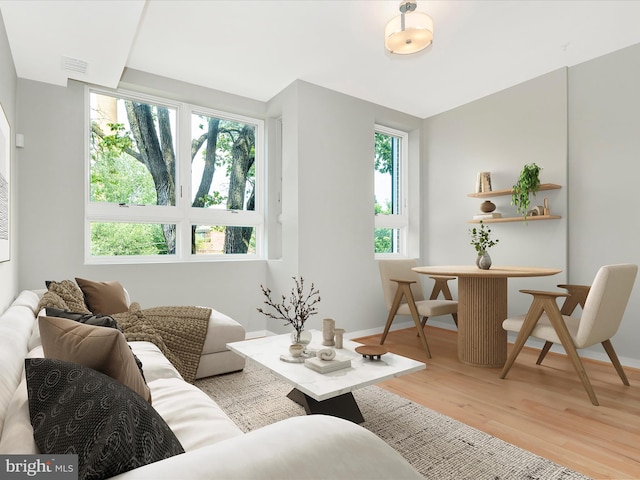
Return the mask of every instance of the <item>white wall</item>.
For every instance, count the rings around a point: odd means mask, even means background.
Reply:
[[[18,291],[18,251],[19,239],[17,229],[17,213],[18,209],[17,202],[17,166],[18,151],[12,146],[11,182],[10,241],[10,261],[0,263],[0,313],[13,301]],[[16,90],[17,78],[1,13],[0,14],[0,103],[6,115],[12,130],[12,137],[16,132]],[[13,137],[10,143],[14,144]]]
[[[567,196],[566,71],[562,69],[425,120],[424,165],[422,181],[427,208],[423,217],[423,261],[427,264],[470,264],[475,260],[476,252],[470,242],[468,230],[475,225],[467,223],[479,209],[483,200],[466,196],[474,191],[477,171],[491,171],[493,190],[511,188],[525,164],[534,162],[542,167],[541,182],[559,184],[563,189],[541,192],[532,200],[532,205],[542,204],[544,196],[549,198],[551,213],[563,216],[560,220],[538,221],[488,224],[494,237],[501,241],[489,251],[494,265],[512,265],[554,267],[564,270],[559,276],[509,280],[509,313],[526,312],[530,299],[517,291],[522,288],[548,289],[565,282],[567,275]],[[518,216],[507,195],[491,199],[504,216]]]
[[[269,115],[282,115],[283,135],[282,180],[282,225],[283,247],[281,260],[270,262],[272,284],[285,293],[292,287],[291,276],[300,274],[319,288],[322,300],[319,306],[319,314],[310,320],[310,327],[321,329],[323,317],[335,318],[337,326],[346,328],[348,332],[377,328],[384,324],[387,314],[383,300],[378,270],[373,254],[373,186],[374,126],[378,123],[410,132],[410,140],[419,144],[421,120],[416,118],[301,81],[296,81],[269,103]],[[416,154],[413,169],[419,167]],[[279,331],[271,322],[270,329]]]
[[[636,45],[574,67],[569,70],[569,255],[571,283],[590,284],[600,265],[616,263],[640,263],[638,204],[638,181],[640,174],[640,45]],[[640,338],[640,279],[638,277],[621,327],[613,342],[619,356],[635,360],[636,366],[640,366],[640,351],[637,344]]]

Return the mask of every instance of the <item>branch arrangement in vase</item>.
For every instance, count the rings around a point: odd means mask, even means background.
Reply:
[[[473,245],[477,253],[476,264],[480,269],[486,270],[490,268],[492,263],[491,258],[488,253],[488,249],[496,245],[500,241],[497,239],[491,239],[491,229],[484,224],[481,219],[479,227],[474,227],[468,231],[471,236],[471,240],[470,244]]]
[[[276,303],[271,297],[272,291],[260,284],[260,286],[266,299],[263,303],[275,310],[275,313],[266,311],[260,307],[256,308],[259,312],[272,319],[285,321],[284,325],[291,325],[297,333],[298,338],[304,329],[304,325],[310,316],[317,313],[317,309],[315,305],[321,300],[319,291],[312,282],[309,292],[305,294],[304,289],[304,278],[292,277],[295,283],[295,287],[291,291],[288,301],[284,294],[281,297],[281,303]]]
[[[484,224],[482,220],[479,222],[480,226],[478,227],[474,227],[468,231],[471,236],[471,240],[470,244],[473,245],[479,257],[480,256],[486,253],[488,249],[496,245],[500,241],[497,239],[491,239],[491,229]]]

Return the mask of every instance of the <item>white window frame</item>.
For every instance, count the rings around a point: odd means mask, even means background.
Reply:
[[[409,185],[408,177],[409,163],[409,133],[381,125],[376,124],[374,127],[374,133],[379,133],[396,137],[400,140],[400,149],[398,165],[400,171],[398,180],[399,194],[398,204],[400,212],[396,214],[382,215],[374,214],[374,229],[389,228],[399,230],[398,253],[375,253],[375,258],[392,258],[405,257],[408,255],[409,217],[408,187]]]
[[[265,164],[264,120],[202,107],[129,91],[97,88],[86,86],[85,91],[85,176],[84,189],[85,207],[84,250],[85,264],[107,264],[176,263],[259,260],[264,258]],[[90,201],[90,98],[91,93],[107,95],[176,109],[176,202],[176,206],[147,206],[107,204]],[[255,125],[255,177],[256,199],[255,210],[251,211],[191,207],[192,188],[191,183],[191,114],[204,115],[247,124]],[[176,253],[164,255],[126,256],[91,256],[91,222],[160,223],[176,223]],[[191,254],[191,228],[192,224],[218,226],[250,226],[255,227],[256,253],[240,254]]]

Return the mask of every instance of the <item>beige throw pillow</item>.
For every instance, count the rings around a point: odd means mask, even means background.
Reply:
[[[127,343],[123,334],[117,329],[84,324],[64,318],[39,316],[39,326],[43,349],[45,357],[76,363],[108,375],[133,390],[146,400],[151,403],[151,394],[137,366],[133,353]]]
[[[94,314],[112,315],[118,313],[127,312],[128,308],[126,296],[124,289],[120,283],[116,281],[110,281],[104,282],[88,280],[76,277],[75,279],[83,294],[85,302],[89,310]]]
[[[92,313],[86,307],[83,293],[75,282],[71,280],[64,280],[62,281],[50,281],[46,282],[48,291],[43,296],[37,308],[38,311],[45,307],[53,307],[79,313]]]

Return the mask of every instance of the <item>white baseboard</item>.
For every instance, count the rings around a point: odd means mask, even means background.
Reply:
[[[345,333],[344,338],[351,339],[379,334],[385,331],[383,327],[374,328]],[[605,352],[598,352],[590,350],[580,350],[580,357],[610,363],[609,359]],[[626,367],[640,369],[640,360],[626,357],[619,357],[621,364]],[[456,330],[455,326],[451,321],[447,322],[444,321],[430,320],[429,325],[440,328],[450,330]],[[277,334],[268,330],[249,332],[245,335],[247,339],[275,335]],[[411,320],[406,322],[401,322],[393,323],[390,329],[392,331],[414,327],[414,323]],[[530,338],[525,345],[537,349],[542,349],[544,342],[535,338]],[[564,354],[564,350],[561,345],[554,344],[551,349],[552,352]],[[515,334],[509,334],[508,341],[513,344],[515,338]]]
[[[251,339],[263,337],[276,335],[277,334],[268,330],[260,330],[258,331],[247,332],[245,335],[245,339]]]
[[[580,356],[583,358],[610,363],[610,360],[605,352],[600,352],[584,349],[579,351]],[[376,328],[346,333],[344,337],[350,339],[379,334],[383,332],[384,327]],[[455,325],[450,321],[439,321],[430,319],[428,325],[449,330],[456,330]],[[623,366],[633,368],[640,369],[640,360],[634,358],[622,357],[618,357]],[[393,323],[390,329],[391,331],[414,327],[413,321]],[[525,345],[540,350],[545,342],[534,338],[530,338]],[[561,345],[554,344],[551,349],[552,352],[564,354],[564,350]],[[512,344],[515,340],[515,334],[509,334],[508,341]]]

